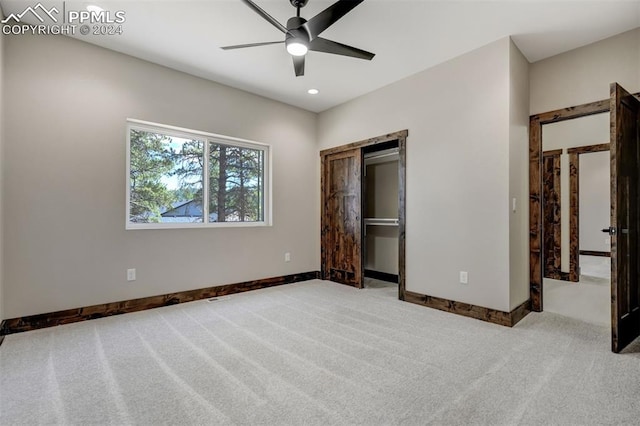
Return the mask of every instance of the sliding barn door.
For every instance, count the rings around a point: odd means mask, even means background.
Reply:
[[[639,278],[640,274],[638,238],[638,226],[640,222],[639,208],[640,164],[640,102],[614,82],[611,86],[611,142],[610,150],[611,160],[611,233],[612,291],[612,350],[617,353],[640,335],[640,291]]]
[[[361,149],[354,149],[333,154],[327,154],[323,159],[322,177],[323,181],[322,244],[322,274],[325,279],[361,288],[363,283],[362,258],[361,254],[362,240],[362,158]]]

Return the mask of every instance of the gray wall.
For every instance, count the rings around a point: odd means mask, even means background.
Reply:
[[[509,312],[515,300],[511,300],[510,268],[523,268],[521,256],[510,266],[510,253],[515,250],[509,234],[511,217],[510,198],[512,191],[520,192],[521,182],[510,179],[511,143],[526,142],[526,92],[527,78],[511,79],[510,75],[522,68],[522,61],[512,65],[510,40],[506,38],[319,114],[319,144],[322,149],[409,128],[407,144],[407,216],[406,220],[407,254],[406,264],[407,290]],[[521,287],[522,303],[528,298],[528,280],[514,285]],[[468,271],[469,285],[459,284],[459,271]],[[526,250],[525,242],[513,240],[513,244],[520,244],[519,251]],[[517,123],[519,130],[511,132],[511,123]],[[525,270],[514,272],[514,276],[524,276]],[[525,106],[511,109],[510,102]]]
[[[319,184],[313,171],[319,170],[315,114],[194,77],[65,37],[7,36],[5,50],[5,122],[3,186],[5,245],[12,248],[4,252],[4,297],[11,302],[5,305],[4,318],[9,318],[83,306],[319,269]],[[271,144],[273,156],[273,227],[259,228],[159,230],[125,231],[125,121],[127,117],[217,133]],[[137,282],[126,282],[126,268],[137,268]],[[291,252],[291,263],[284,263],[284,252]]]
[[[4,148],[4,134],[5,130],[4,123],[4,94],[3,90],[4,86],[4,34],[0,30],[0,321],[4,320],[4,282],[3,278],[4,274],[3,259],[4,236],[3,227],[3,203],[4,169],[4,160],[3,156]],[[0,10],[0,17],[3,17],[3,13]],[[2,24],[0,24],[0,29],[2,28]]]
[[[616,82],[632,92],[640,92],[640,28],[637,29],[531,64],[530,71],[530,113],[535,114],[609,98],[609,83]]]

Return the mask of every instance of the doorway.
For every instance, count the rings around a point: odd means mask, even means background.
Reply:
[[[530,121],[530,288],[532,311],[543,311],[543,289],[545,242],[543,227],[544,204],[543,187],[543,125],[561,122],[608,112],[610,127],[610,212],[609,225],[606,230],[610,237],[611,251],[611,333],[612,350],[617,353],[640,335],[640,270],[638,236],[638,229],[640,225],[640,197],[638,192],[640,161],[640,101],[638,95],[631,95],[614,82],[610,88],[611,98],[605,100],[531,116]]]
[[[602,234],[602,229],[609,227],[610,192],[609,113],[602,113],[555,123],[544,124],[542,130],[543,158],[543,218],[544,252],[543,303],[546,311],[598,325],[607,326],[611,325],[610,288],[610,237]]]
[[[321,278],[360,288],[365,288],[365,277],[386,281],[396,281],[398,298],[404,301],[405,287],[405,198],[406,140],[409,131],[405,130],[321,151]],[[373,174],[383,174],[378,179],[366,173],[368,169]],[[389,191],[389,181],[396,191]],[[384,193],[377,196],[376,187]],[[393,179],[388,173],[394,174]]]

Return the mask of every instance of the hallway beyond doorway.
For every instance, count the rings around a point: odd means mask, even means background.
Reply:
[[[609,257],[589,256],[580,255],[580,266],[581,270],[580,281],[576,283],[544,278],[544,310],[590,323],[610,327],[611,323],[610,280],[611,269]]]

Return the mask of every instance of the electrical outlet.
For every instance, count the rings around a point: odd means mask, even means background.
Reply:
[[[291,255],[288,251],[286,254],[285,252],[284,258],[285,262],[290,262],[291,260]]]
[[[464,271],[460,271],[459,276],[459,280],[461,284],[468,284],[468,272]]]
[[[136,269],[134,268],[130,269],[127,269],[127,281],[135,281],[136,279]]]

